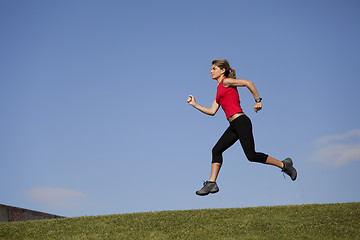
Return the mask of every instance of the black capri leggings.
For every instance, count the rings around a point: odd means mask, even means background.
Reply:
[[[267,159],[268,155],[259,152],[255,152],[255,145],[252,131],[252,127],[251,120],[245,115],[243,115],[230,122],[230,125],[218,141],[212,150],[212,163],[218,163],[222,164],[223,160],[222,153],[231,146],[238,140],[239,140],[246,156],[249,161],[254,162],[265,163]]]

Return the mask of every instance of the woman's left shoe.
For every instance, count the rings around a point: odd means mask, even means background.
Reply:
[[[206,181],[205,183],[204,181],[204,184],[203,188],[198,191],[196,191],[196,194],[201,196],[205,196],[209,194],[210,193],[216,193],[220,190],[219,189],[216,183],[217,182],[214,182]]]
[[[282,161],[284,165],[284,166],[282,170],[282,172],[283,172],[289,175],[293,182],[294,181],[295,181],[297,177],[297,172],[295,168],[293,167],[293,163],[291,158],[286,158],[286,159]]]

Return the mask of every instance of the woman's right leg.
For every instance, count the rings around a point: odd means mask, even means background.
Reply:
[[[243,115],[234,120],[231,124],[233,128],[237,133],[240,139],[240,142],[245,153],[249,161],[263,163],[271,165],[276,166],[282,169],[282,171],[289,175],[293,181],[297,179],[297,172],[293,165],[293,161],[289,158],[285,159],[284,161],[280,161],[266,154],[260,152],[256,152],[255,149],[254,137],[253,137],[251,120],[245,115]]]
[[[255,144],[252,129],[252,125],[251,121],[246,115],[242,115],[231,122],[231,125],[236,132],[240,140],[241,145],[246,156],[248,160],[252,162],[256,162],[265,164],[268,158],[268,155],[261,152],[256,152],[255,149]]]
[[[285,168],[284,167],[284,166],[283,162],[276,159],[270,156],[267,157],[269,158],[267,158],[265,163],[271,165],[275,166],[281,169]]]

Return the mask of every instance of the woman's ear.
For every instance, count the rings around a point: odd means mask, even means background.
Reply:
[[[224,67],[222,70],[221,68],[221,73],[224,74],[226,70],[225,69]]]

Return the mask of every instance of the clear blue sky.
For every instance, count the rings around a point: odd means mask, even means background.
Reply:
[[[95,1],[88,0],[41,1],[0,0],[0,162],[0,203],[67,216],[99,215],[138,212],[210,208],[224,208],[315,203],[332,203],[360,201],[359,181],[360,161],[360,121],[358,93],[360,88],[360,2],[356,0],[316,0],[294,1],[280,0],[214,1],[210,0],[186,1]],[[190,107],[185,100],[191,93],[201,105],[210,106],[215,97],[216,85],[210,74],[211,60],[225,57],[237,72],[237,77],[253,81],[263,99],[263,109],[258,113],[253,112],[254,100],[248,89],[239,88],[242,107],[253,122],[256,149],[281,160],[292,156],[299,174],[295,182],[284,178],[280,170],[274,167],[248,162],[238,142],[224,154],[224,164],[218,179],[220,193],[200,198],[194,194],[209,177],[212,148],[228,125],[222,109],[213,117],[207,116]]]

